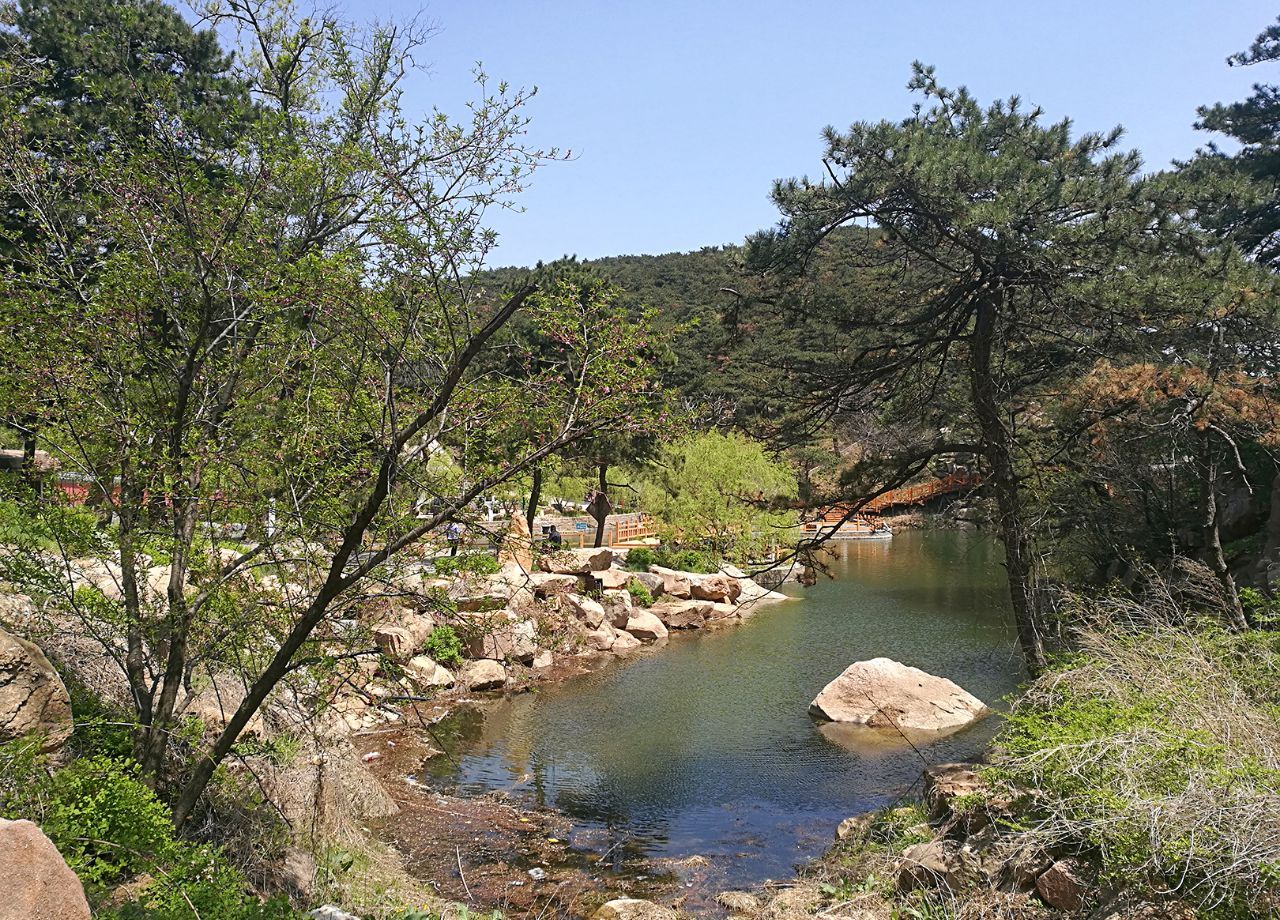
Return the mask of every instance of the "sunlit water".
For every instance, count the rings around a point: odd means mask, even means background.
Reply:
[[[432,784],[469,793],[498,790],[567,812],[603,846],[648,857],[709,857],[716,887],[743,885],[790,874],[795,865],[824,851],[840,819],[890,803],[917,782],[923,763],[962,759],[979,753],[998,726],[995,718],[915,751],[905,745],[843,745],[829,740],[806,712],[821,687],[854,661],[883,655],[952,679],[996,708],[1017,685],[1020,670],[997,549],[985,538],[963,532],[906,532],[889,541],[851,541],[836,546],[831,579],[808,589],[790,585],[783,590],[801,599],[765,607],[742,626],[676,637],[668,644],[548,689],[502,701],[440,726],[452,757],[432,760]]]

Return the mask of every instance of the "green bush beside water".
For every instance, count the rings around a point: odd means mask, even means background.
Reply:
[[[1034,809],[1022,821],[1029,833],[1076,848],[1098,865],[1104,882],[1153,891],[1168,890],[1219,917],[1250,916],[1280,889],[1280,633],[1236,633],[1146,622],[1140,627],[1110,626],[1082,631],[1080,650],[1032,685],[1010,714],[993,750],[993,778],[1034,792]]]
[[[463,643],[457,632],[449,625],[439,625],[434,628],[424,644],[424,650],[426,654],[438,663],[448,666],[458,665],[462,662]]]
[[[130,760],[98,755],[84,756],[59,769],[50,769],[35,740],[22,739],[0,746],[0,816],[10,819],[28,818],[40,826],[84,884],[91,904],[102,900],[114,886],[139,878],[150,879],[135,892],[136,902],[97,911],[95,917],[113,920],[192,920],[291,920],[302,916],[281,897],[263,901],[250,891],[245,879],[217,847],[175,838],[170,810],[139,778],[137,766]]]
[[[654,602],[654,598],[648,587],[639,581],[632,579],[627,584],[627,589],[633,600],[636,604],[642,607],[647,607],[652,606]]]

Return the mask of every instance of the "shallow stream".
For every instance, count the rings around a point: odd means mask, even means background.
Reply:
[[[427,781],[441,789],[470,794],[499,790],[530,803],[558,808],[573,819],[590,846],[613,860],[699,858],[704,882],[717,889],[788,877],[796,865],[823,852],[841,818],[888,804],[916,783],[925,764],[979,754],[997,727],[996,718],[917,750],[901,743],[852,743],[828,736],[809,716],[806,707],[822,686],[854,661],[883,655],[952,679],[994,707],[1016,688],[1021,673],[997,548],[986,538],[965,531],[907,531],[888,541],[849,541],[833,547],[832,579],[808,589],[789,584],[783,591],[799,599],[764,607],[741,626],[675,637],[668,643],[549,688],[460,712],[438,728],[451,756],[433,758]]]

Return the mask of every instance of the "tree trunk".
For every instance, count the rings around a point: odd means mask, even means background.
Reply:
[[[600,548],[603,544],[608,516],[611,509],[607,494],[608,485],[607,480],[608,464],[599,464],[598,469],[598,490],[592,505],[591,512],[597,523],[594,544],[594,548]]]
[[[191,612],[187,602],[185,588],[190,564],[199,508],[195,500],[189,497],[175,500],[169,578],[166,590],[165,608],[167,652],[163,675],[153,699],[153,720],[140,764],[144,777],[158,777],[163,769],[180,693],[184,686],[188,671],[188,656],[191,626]],[[188,496],[198,494],[201,479],[196,474],[190,480]]]
[[[530,535],[534,536],[534,524],[541,496],[543,481],[542,466],[535,466],[532,471],[532,483],[526,513],[526,521]]]
[[[41,478],[36,467],[37,441],[34,418],[24,419],[23,436],[22,477],[38,497],[42,494],[42,487]]]
[[[1012,458],[1012,436],[1005,423],[991,363],[995,337],[998,304],[994,297],[983,299],[978,305],[975,325],[971,338],[970,373],[971,396],[984,447],[984,454],[990,467],[987,478],[997,503],[999,536],[1004,547],[1011,602],[1021,649],[1028,672],[1034,677],[1043,671],[1047,665],[1038,616],[1035,565],[1028,531],[1021,506],[1020,488]]]
[[[1231,627],[1239,631],[1247,629],[1248,625],[1235,581],[1229,570],[1222,547],[1220,533],[1221,510],[1217,498],[1217,485],[1219,474],[1216,452],[1206,431],[1201,437],[1202,445],[1200,485],[1200,504],[1202,535],[1202,559],[1213,572],[1221,587],[1227,607],[1226,611]]]

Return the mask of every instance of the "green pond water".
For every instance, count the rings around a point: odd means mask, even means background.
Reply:
[[[949,678],[998,709],[1020,680],[1020,666],[997,547],[985,536],[960,531],[907,531],[888,541],[849,541],[833,546],[832,580],[781,589],[798,599],[763,607],[742,626],[685,635],[562,684],[461,712],[439,729],[451,756],[432,759],[428,783],[465,794],[501,790],[521,801],[560,809],[577,821],[583,845],[608,853],[616,869],[625,869],[624,860],[705,857],[704,879],[719,889],[789,876],[796,865],[824,851],[840,819],[890,803],[917,782],[924,764],[978,755],[998,726],[996,717],[919,748],[837,735],[810,719],[807,705],[822,687],[852,662],[883,655]]]

